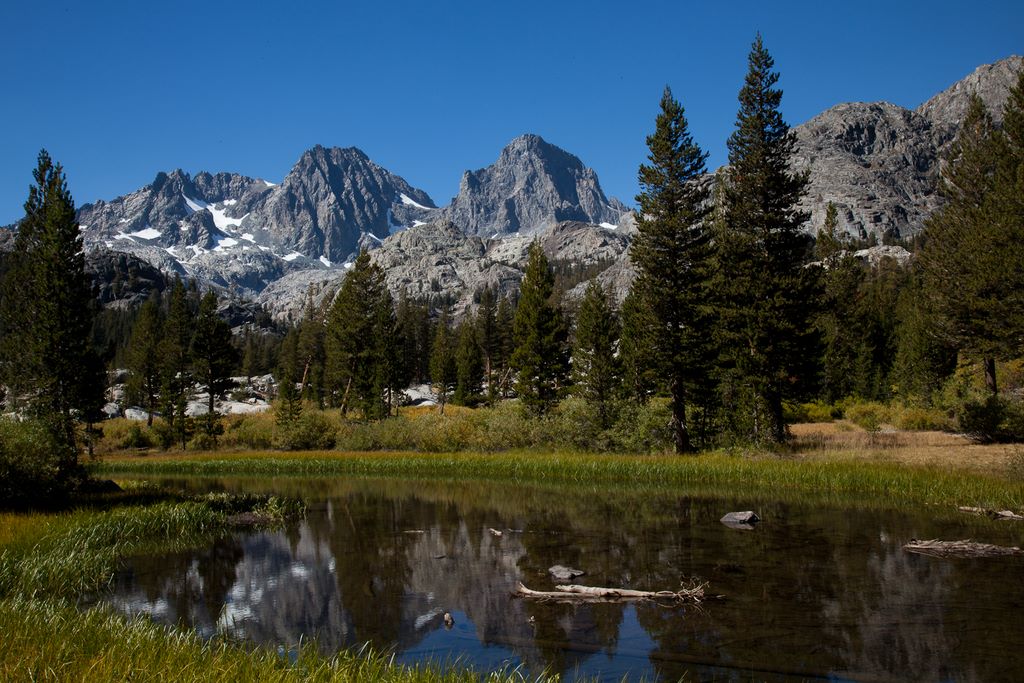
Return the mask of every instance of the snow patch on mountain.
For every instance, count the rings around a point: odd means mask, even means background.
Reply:
[[[130,236],[148,240],[156,239],[160,237],[162,233],[158,230],[151,227],[147,227],[143,229],[129,234]]]
[[[425,206],[415,201],[404,193],[400,193],[400,199],[403,204],[416,208],[424,210],[431,210],[430,207]]]

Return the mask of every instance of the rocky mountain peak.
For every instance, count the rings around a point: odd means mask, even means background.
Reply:
[[[1004,106],[1008,92],[1016,82],[1021,69],[1024,69],[1024,57],[1014,55],[991,64],[981,65],[967,76],[928,100],[917,108],[916,112],[928,119],[935,125],[950,128],[957,128],[966,114],[971,95],[976,94],[980,97],[997,123],[1001,123]]]
[[[429,213],[435,205],[426,193],[409,185],[405,180],[372,162],[365,153],[356,148],[325,147],[318,145],[303,154],[279,187],[275,188],[261,208],[253,214],[246,225],[256,236],[281,249],[292,249],[314,259],[322,257],[332,262],[342,262],[358,250],[361,237],[368,234],[380,239],[415,222],[414,213]]]
[[[833,202],[839,210],[840,229],[856,237],[877,236],[910,237],[922,229],[925,218],[942,205],[938,190],[939,171],[946,148],[954,138],[967,108],[971,94],[977,93],[999,121],[1007,95],[1024,63],[1021,57],[1010,57],[994,64],[983,66],[912,111],[887,102],[838,104],[794,129],[798,139],[793,161],[795,169],[810,171],[810,185],[802,206],[812,214],[808,229],[814,235],[823,224],[827,203]]]
[[[445,217],[451,220],[468,234],[489,236],[495,234],[532,233],[559,222],[568,220],[615,225],[626,208],[618,201],[608,199],[602,191],[595,172],[585,166],[579,158],[533,134],[526,134],[513,139],[500,153],[496,163],[483,169],[465,172],[461,181],[459,194],[443,212]]]

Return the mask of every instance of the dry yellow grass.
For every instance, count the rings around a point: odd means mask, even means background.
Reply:
[[[936,431],[908,431],[890,430],[868,432],[845,420],[831,423],[797,424],[791,426],[793,441],[791,445],[795,456],[802,459],[829,460],[862,460],[994,474],[1005,474],[1014,455],[1022,451],[1022,446],[1013,444],[979,444],[962,435]]]

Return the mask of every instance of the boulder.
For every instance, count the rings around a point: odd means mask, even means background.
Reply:
[[[739,512],[730,512],[724,515],[720,520],[721,523],[733,529],[746,530],[753,530],[760,519],[756,513],[752,511],[741,511]]]
[[[572,580],[586,573],[582,570],[576,569],[559,565],[554,565],[547,570],[551,576],[557,580],[564,581]]]

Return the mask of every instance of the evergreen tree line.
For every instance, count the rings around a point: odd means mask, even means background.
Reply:
[[[590,405],[597,429],[608,429],[625,409],[661,397],[669,401],[674,448],[683,453],[730,441],[767,443],[784,440],[786,403],[816,398],[831,402],[849,397],[929,401],[963,359],[976,359],[984,369],[989,412],[1002,410],[996,363],[1021,357],[1024,322],[1024,75],[1012,90],[999,128],[976,97],[942,173],[945,206],[928,220],[909,267],[885,260],[873,267],[851,255],[857,245],[841,231],[835,206],[829,206],[823,230],[813,239],[801,230],[809,216],[798,208],[809,178],[790,169],[795,137],[780,114],[781,96],[773,61],[758,36],[752,47],[733,134],[728,139],[729,165],[713,176],[706,172],[706,154],[689,133],[684,108],[666,87],[639,177],[638,232],[630,251],[638,275],[620,307],[593,279],[572,313],[562,294],[592,270],[548,262],[539,243],[532,244],[521,287],[515,300],[484,287],[455,324],[451,298],[391,298],[381,269],[361,252],[336,297],[320,308],[310,300],[303,318],[275,349],[250,330],[237,340],[217,313],[216,295],[187,289],[180,281],[140,307],[122,354],[130,370],[129,397],[161,420],[166,443],[186,444],[196,434],[209,444],[219,432],[213,399],[228,390],[231,373],[251,374],[272,364],[280,386],[279,420],[294,423],[306,402],[360,419],[381,420],[397,413],[403,388],[430,383],[441,404],[480,405],[515,396],[530,415],[542,416],[570,395]],[[89,342],[95,334],[95,300],[84,272],[81,239],[62,169],[42,152],[15,245],[19,258],[5,263],[0,314],[0,375],[10,406],[41,419],[62,447],[57,470],[67,479],[77,471],[76,421],[92,421],[102,403],[102,359]],[[208,414],[197,427],[184,410],[199,386],[208,390]]]
[[[152,427],[154,413],[164,416],[159,433],[166,446],[177,441],[183,449],[197,432],[195,422],[186,412],[188,403],[200,388],[206,392],[206,413],[200,418],[199,433],[203,444],[214,444],[221,429],[215,408],[215,400],[225,394],[233,385],[231,378],[240,356],[233,340],[231,328],[219,316],[217,295],[211,290],[201,297],[193,289],[191,297],[180,279],[176,279],[165,300],[153,295],[141,306],[126,351],[129,374],[126,390],[129,403],[144,407],[148,413],[148,424]]]

